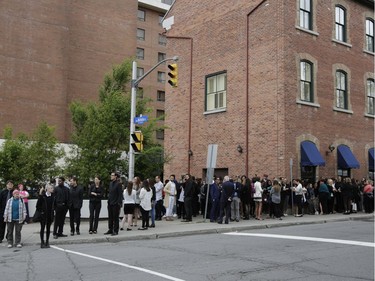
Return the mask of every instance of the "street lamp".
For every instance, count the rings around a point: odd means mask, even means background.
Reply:
[[[133,61],[132,66],[132,70],[131,93],[131,105],[130,126],[129,149],[129,155],[128,153],[129,161],[129,169],[128,176],[129,180],[132,180],[134,176],[135,154],[132,145],[132,139],[131,135],[134,133],[135,129],[135,125],[134,121],[136,110],[136,90],[138,86],[139,83],[157,67],[163,63],[167,61],[171,61],[172,60],[176,62],[179,60],[178,56],[173,56],[175,57],[165,59],[159,62],[143,75],[141,77],[137,78],[137,62]]]

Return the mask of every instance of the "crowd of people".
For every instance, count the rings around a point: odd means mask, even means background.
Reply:
[[[107,195],[98,175],[87,189],[89,200],[89,235],[97,234],[100,214],[103,199],[107,198],[108,220],[108,230],[103,234],[115,236],[121,231],[142,230],[155,227],[156,221],[182,219],[182,222],[190,222],[200,214],[211,222],[219,224],[251,219],[260,220],[267,218],[281,219],[289,214],[300,217],[306,214],[315,215],[326,215],[334,213],[350,214],[361,211],[371,214],[374,210],[374,190],[373,181],[365,179],[359,182],[348,178],[322,179],[315,183],[294,179],[291,183],[284,177],[270,179],[267,175],[250,177],[244,176],[234,176],[214,177],[211,183],[207,184],[201,179],[186,174],[179,182],[173,174],[163,183],[160,176],[142,180],[138,177],[128,181],[123,181],[117,172],[111,172]],[[33,221],[40,221],[40,232],[41,248],[49,248],[50,232],[53,223],[52,235],[54,239],[67,236],[64,232],[64,226],[67,213],[69,211],[70,235],[80,235],[81,209],[83,205],[84,189],[78,183],[78,179],[72,176],[67,183],[64,177],[59,177],[56,182],[49,183],[40,189]],[[21,246],[21,227],[29,222],[28,193],[20,183],[15,189],[13,181],[9,180],[5,189],[0,192],[0,215],[4,218],[0,224],[0,242],[6,237],[9,248]],[[142,220],[139,227],[138,220]]]

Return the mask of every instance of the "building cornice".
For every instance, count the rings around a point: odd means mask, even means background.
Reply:
[[[159,0],[138,0],[138,6],[153,10],[159,12],[165,13],[169,10],[171,6],[167,4],[161,3],[161,1]]]

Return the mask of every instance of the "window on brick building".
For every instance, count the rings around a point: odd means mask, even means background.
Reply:
[[[166,59],[166,54],[164,53],[158,52],[158,62],[162,62],[161,61]]]
[[[347,82],[347,75],[345,72],[341,71],[336,71],[336,107],[342,109],[348,109],[348,101]]]
[[[157,91],[157,101],[163,101],[164,103],[165,99],[165,91]]]
[[[163,110],[161,110],[157,109],[156,112],[156,118],[161,118],[161,120],[164,120],[165,111]]]
[[[142,48],[137,48],[137,55],[136,53],[137,59],[144,60],[144,49]]]
[[[164,130],[157,130],[156,133],[156,139],[163,140],[164,140]]]
[[[301,61],[300,64],[300,91],[301,91],[300,95],[300,99],[303,101],[310,102],[314,102],[313,81],[313,66],[311,62],[307,61]]]
[[[157,81],[161,83],[165,83],[166,79],[166,77],[165,72],[162,72],[158,71],[157,76]]]
[[[299,14],[299,23],[300,27],[310,30],[314,29],[313,28],[312,21],[312,5],[311,0],[299,0],[299,9],[300,7]]]
[[[166,36],[159,34],[158,41],[159,45],[161,45],[165,46],[167,42],[167,40]]]
[[[137,39],[139,40],[143,40],[144,42],[145,38],[145,30],[143,29],[138,28],[137,31]]]
[[[143,99],[144,95],[144,92],[142,87],[138,87],[137,89],[136,96],[138,98]]]
[[[218,110],[226,108],[226,100],[227,78],[227,72],[222,72],[212,75],[206,76],[206,88],[205,107],[205,111],[211,111]]]
[[[138,9],[138,14],[137,12],[138,20],[143,21],[145,21],[146,12],[143,10]]]
[[[366,19],[366,35],[365,40],[366,50],[370,52],[374,52],[374,20],[370,19]]]
[[[344,42],[346,42],[346,12],[344,8],[340,6],[336,6],[335,9],[335,39]]]
[[[144,68],[138,67],[137,68],[137,78],[138,78],[144,75]]]
[[[374,115],[375,115],[375,83],[373,79],[367,79],[367,85],[366,89],[367,95],[367,114]]]

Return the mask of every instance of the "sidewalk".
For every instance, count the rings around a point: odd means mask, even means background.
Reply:
[[[64,233],[69,237],[61,237],[54,239],[52,234],[53,224],[51,230],[50,244],[53,245],[91,243],[128,241],[132,240],[151,239],[191,235],[220,233],[238,231],[286,226],[310,224],[319,224],[331,222],[367,219],[373,224],[374,214],[357,213],[349,215],[344,215],[340,213],[328,215],[306,215],[302,217],[295,217],[293,216],[283,217],[283,220],[267,219],[260,221],[254,219],[248,220],[242,220],[239,222],[231,222],[227,224],[210,223],[208,219],[204,223],[202,216],[193,218],[193,222],[187,223],[182,222],[177,218],[173,221],[156,221],[156,227],[145,230],[137,230],[142,221],[138,220],[138,227],[133,227],[133,231],[126,231],[126,225],[124,231],[120,231],[118,236],[104,235],[107,230],[107,220],[100,220],[97,234],[88,234],[88,221],[84,219],[81,223],[81,235],[70,236],[70,231],[69,218],[65,219]],[[40,245],[40,238],[39,234],[40,228],[40,223],[31,223],[23,226],[22,233],[22,241],[23,246]],[[1,244],[0,242],[0,247],[6,247],[7,245],[5,238]]]

